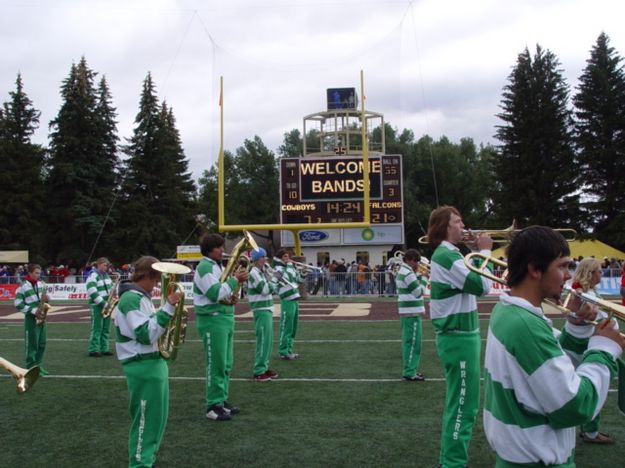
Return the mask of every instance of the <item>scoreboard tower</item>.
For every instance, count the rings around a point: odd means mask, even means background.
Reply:
[[[384,116],[376,112],[358,110],[358,96],[355,88],[329,88],[327,92],[327,110],[304,116],[303,123],[303,157],[280,159],[280,215],[282,225],[309,224],[310,229],[298,231],[282,230],[282,246],[296,245],[295,234],[308,262],[345,258],[348,262],[359,257],[373,264],[385,263],[387,253],[396,244],[404,244],[403,231],[402,155],[385,155]],[[362,134],[367,139],[369,184],[370,228],[340,228],[341,224],[362,222],[364,218],[364,172]],[[325,225],[336,224],[338,228],[316,229],[315,224]]]

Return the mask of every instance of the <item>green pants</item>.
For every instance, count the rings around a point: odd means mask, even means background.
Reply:
[[[89,346],[88,351],[89,353],[96,352],[109,352],[109,339],[111,316],[106,318],[102,317],[103,304],[101,305],[90,305],[91,315],[91,332],[89,340]]]
[[[253,311],[256,341],[254,371],[254,375],[260,375],[266,372],[269,368],[269,364],[271,356],[273,341],[273,326],[272,319],[273,311],[266,309]]]
[[[468,464],[468,451],[473,428],[477,415],[480,396],[480,365],[481,341],[479,333],[447,333],[436,335],[437,352],[444,366],[446,385],[445,407],[442,422],[441,447],[439,463],[445,468],[463,467]]]
[[[41,325],[37,325],[35,316],[31,314],[26,314],[24,319],[25,337],[26,368],[28,369],[36,365],[41,365],[46,345],[46,332],[47,326],[45,322]]]
[[[168,366],[162,358],[133,361],[123,364],[122,368],[127,380],[129,395],[129,410],[131,421],[128,443],[129,459],[129,467],[151,467],[155,462],[157,453],[163,437],[168,417],[169,397]]]
[[[204,346],[206,386],[206,405],[207,409],[215,404],[220,404],[228,400],[229,392],[230,375],[233,364],[234,315],[197,315],[196,321],[199,334]]]
[[[412,377],[416,375],[419,366],[420,360],[422,340],[422,319],[420,315],[412,316],[406,316],[400,315],[400,319],[402,334],[402,357],[403,365],[402,376]]]
[[[280,329],[280,337],[278,351],[280,355],[286,355],[292,353],[293,351],[294,340],[297,332],[299,313],[299,301],[286,301],[282,300],[280,303],[281,308]]]

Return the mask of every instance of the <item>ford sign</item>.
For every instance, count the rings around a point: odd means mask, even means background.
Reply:
[[[321,231],[303,231],[299,233],[300,240],[306,242],[316,242],[321,241],[329,237],[328,233]]]

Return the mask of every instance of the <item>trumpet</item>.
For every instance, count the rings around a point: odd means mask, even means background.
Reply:
[[[463,234],[462,243],[470,243],[474,241],[476,236],[477,237],[484,234],[490,236],[495,244],[505,244],[509,243],[514,235],[522,230],[516,228],[516,221],[513,221],[512,225],[507,228],[499,230],[463,230]],[[576,240],[578,235],[577,230],[570,228],[564,228],[560,229],[553,229],[553,230],[562,234],[567,242],[572,242]],[[418,238],[418,244],[429,244],[428,235]]]
[[[625,322],[625,307],[615,304],[611,302],[595,298],[585,293],[579,293],[569,287],[565,287],[564,290],[567,295],[562,305],[556,303],[548,299],[542,301],[553,307],[565,315],[570,315],[574,313],[567,307],[570,301],[574,296],[585,302],[593,304],[608,313],[608,319],[615,318]],[[494,257],[485,255],[478,252],[474,252],[464,256],[464,262],[468,269],[501,284],[506,284],[506,270],[501,277],[495,275],[487,269],[489,263],[495,264],[503,268],[507,269],[507,262]],[[597,325],[597,321],[588,321],[587,324]],[[477,259],[482,261],[477,266],[473,261]],[[621,336],[625,336],[622,332]]]
[[[0,358],[0,367],[6,369],[17,381],[17,392],[20,394],[24,393],[32,387],[40,375],[40,370],[39,366],[35,366],[29,369],[24,369],[1,357]]]
[[[387,265],[390,269],[391,273],[396,276],[402,263],[403,263],[403,258],[405,254],[403,251],[396,251],[393,257],[390,258]],[[417,270],[420,275],[429,276],[430,270],[430,262],[428,258],[421,256],[419,261],[418,270]]]
[[[176,282],[176,275],[187,274],[192,271],[189,267],[171,262],[157,262],[152,265],[152,268],[162,273],[161,284],[161,305],[164,305],[168,295],[175,291],[179,292],[182,296],[175,308],[173,316],[166,328],[165,331],[158,341],[158,348],[160,353],[163,358],[170,361],[174,361],[177,357],[178,349],[185,340],[189,313],[184,304],[185,296],[184,291],[180,283]]]

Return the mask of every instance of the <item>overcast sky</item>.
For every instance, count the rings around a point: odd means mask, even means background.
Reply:
[[[59,89],[71,66],[84,55],[91,69],[107,77],[118,114],[120,138],[130,137],[137,112],[141,84],[149,70],[152,74],[159,97],[173,107],[190,167],[196,179],[215,162],[219,144],[218,77],[224,76],[225,149],[235,150],[246,139],[258,134],[269,148],[276,151],[287,131],[302,127],[303,116],[325,109],[325,90],[329,87],[359,87],[360,69],[364,71],[367,110],[381,112],[394,127],[412,129],[417,137],[428,134],[437,139],[444,134],[456,143],[463,137],[472,137],[476,143],[496,143],[493,137],[502,89],[519,53],[527,47],[533,52],[537,43],[557,55],[572,91],[600,32],[605,31],[619,54],[625,55],[625,2],[617,0],[386,0],[107,0],[0,0],[0,26],[2,33],[2,59],[0,63],[0,101],[7,101],[18,71],[22,73],[25,90],[41,113],[41,125],[34,141],[47,144],[48,124],[58,113],[61,103]]]

